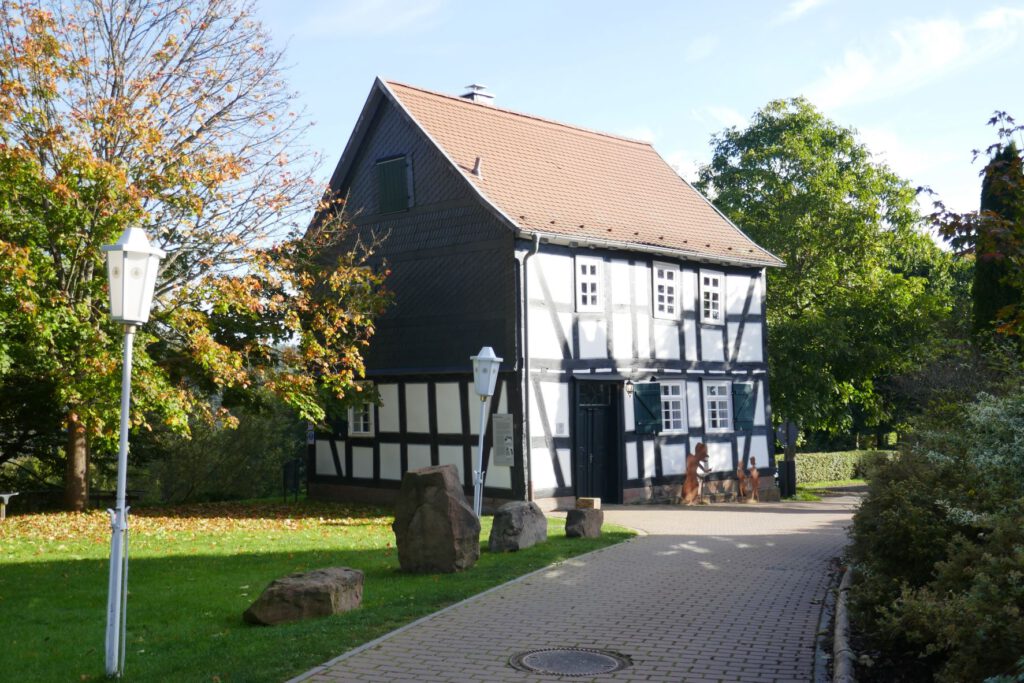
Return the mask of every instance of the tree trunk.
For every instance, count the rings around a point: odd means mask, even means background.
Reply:
[[[88,450],[86,438],[85,426],[80,420],[76,412],[72,410],[67,415],[68,440],[66,446],[66,459],[65,488],[64,500],[66,508],[72,511],[85,511],[88,501]]]

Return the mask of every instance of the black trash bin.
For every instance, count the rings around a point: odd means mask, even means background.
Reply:
[[[301,487],[304,462],[302,458],[295,458],[284,463],[283,468],[283,477],[284,499],[287,502],[289,494],[293,494],[297,502]]]
[[[780,493],[781,497],[793,497],[796,493],[796,464],[794,460],[781,460],[777,461]]]

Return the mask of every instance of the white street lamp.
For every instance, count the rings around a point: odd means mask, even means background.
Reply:
[[[481,349],[477,356],[472,357],[475,388],[481,402],[480,415],[479,436],[476,465],[474,472],[474,512],[479,518],[482,512],[482,504],[483,486],[485,475],[483,468],[483,459],[484,437],[486,430],[487,409],[490,399],[494,392],[500,363],[503,359],[495,356],[493,349],[488,346]]]
[[[106,638],[105,645],[107,676],[120,676],[124,669],[126,604],[127,600],[127,528],[126,486],[132,350],[136,326],[148,322],[159,262],[166,252],[150,245],[143,229],[128,227],[115,244],[101,247],[106,252],[112,319],[125,325],[124,340],[116,510],[110,510],[112,530],[108,593]]]

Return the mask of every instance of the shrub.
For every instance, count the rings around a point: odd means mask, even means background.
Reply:
[[[935,563],[945,558],[948,539],[957,533],[970,532],[970,528],[951,516],[936,498],[935,491],[945,485],[951,475],[950,470],[942,466],[936,466],[921,455],[913,452],[901,454],[876,468],[868,493],[854,518],[849,554],[857,566],[860,586],[854,607],[870,618],[875,607],[889,604],[899,595],[902,586],[921,587],[933,578]]]
[[[876,467],[868,495],[854,518],[850,555],[859,570],[850,603],[856,627],[871,646],[883,651],[883,660],[914,662],[923,673],[942,681],[979,680],[1011,671],[1024,649],[1024,446],[1024,390],[1002,398],[982,394],[972,403],[955,406],[946,403],[920,421],[915,435],[895,459]]]
[[[190,440],[167,432],[139,440],[143,465],[132,476],[133,486],[146,491],[146,500],[175,503],[255,498],[280,494],[282,490],[282,466],[288,460],[304,455],[304,424],[299,422],[278,402],[258,409],[249,407],[232,409],[239,418],[237,428],[231,428],[194,421]]]
[[[839,481],[857,478],[864,478],[875,461],[891,457],[893,451],[861,450],[849,451],[814,453],[801,453],[796,456],[797,470],[797,483]]]
[[[978,680],[1011,670],[1024,648],[1024,517],[1018,514],[1000,516],[992,533],[983,533],[971,540],[961,537],[952,544],[948,559],[937,564],[935,580],[920,588],[906,587],[894,605],[880,610],[879,628],[882,634],[903,636],[925,654],[940,653],[943,660],[935,679],[941,683]]]

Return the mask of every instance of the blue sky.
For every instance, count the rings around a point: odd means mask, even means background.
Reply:
[[[994,130],[985,125],[994,110],[1005,110],[1024,122],[1024,1],[893,0],[691,1],[518,0],[514,2],[443,0],[262,0],[261,19],[286,49],[290,83],[298,93],[297,103],[316,123],[308,143],[326,157],[322,177],[327,178],[343,149],[375,76],[458,95],[468,83],[484,83],[503,107],[598,130],[647,140],[687,178],[693,180],[696,167],[710,158],[710,136],[728,126],[744,127],[751,114],[772,99],[804,95],[837,123],[854,128],[870,150],[913,184],[931,186],[950,207],[961,210],[977,209],[981,163],[972,163],[972,151],[995,140]]]

